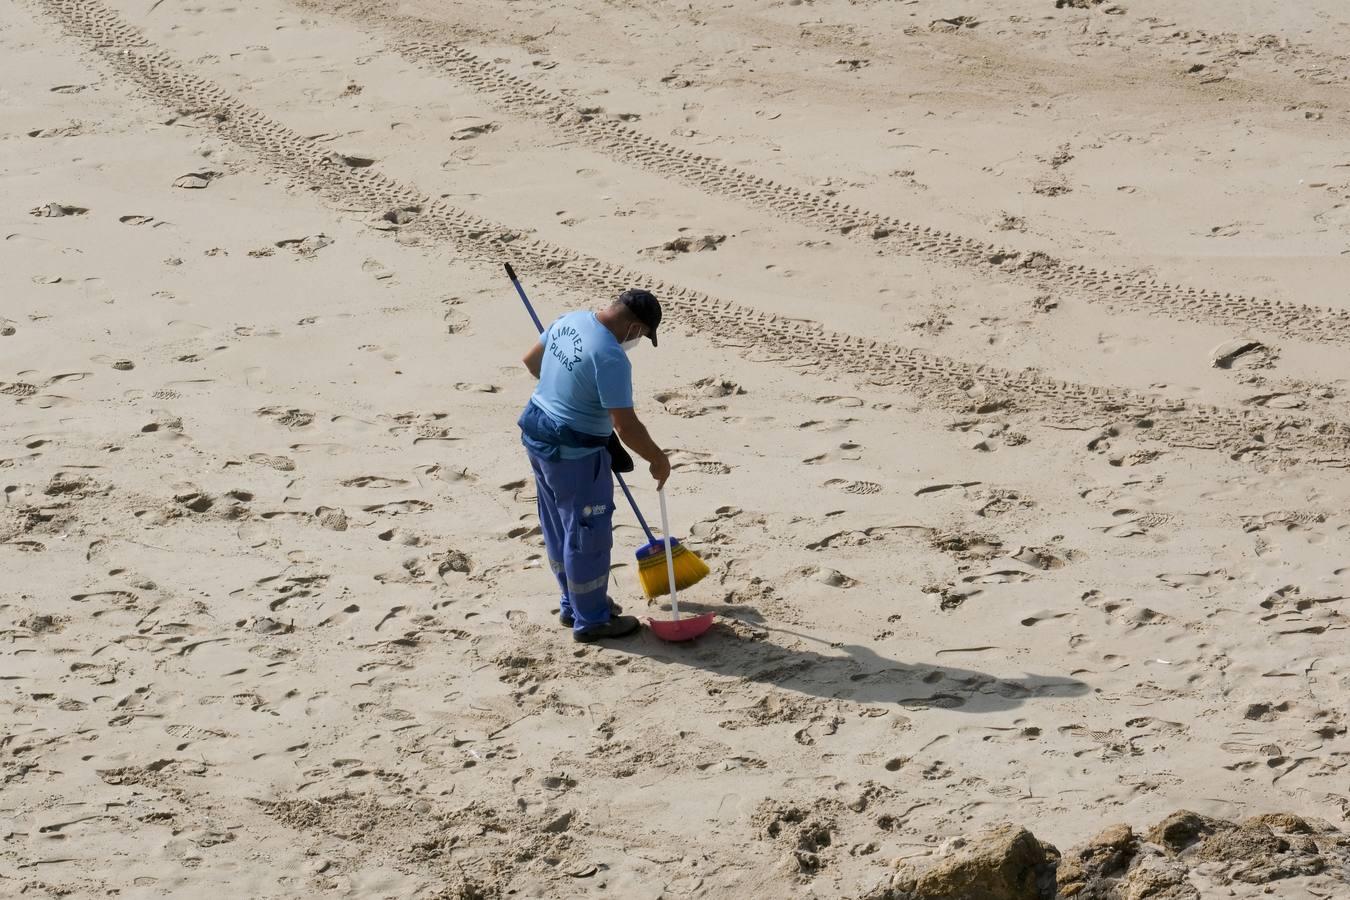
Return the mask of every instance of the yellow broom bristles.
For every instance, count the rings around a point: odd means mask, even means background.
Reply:
[[[638,577],[645,595],[650,600],[670,593],[670,589],[664,552],[651,555],[638,561]],[[674,569],[676,586],[681,591],[696,584],[709,574],[709,567],[697,555],[681,544],[673,546],[671,555]]]

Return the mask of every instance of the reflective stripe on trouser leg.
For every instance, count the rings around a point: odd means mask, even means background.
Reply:
[[[607,622],[611,615],[607,591],[612,540],[613,486],[608,452],[601,449],[580,459],[551,461],[534,460],[551,497],[565,537],[562,556],[565,572],[565,586],[577,630]]]
[[[609,579],[608,573],[589,582],[579,583],[567,579],[567,588],[570,594],[586,594],[603,589],[607,586]]]
[[[565,615],[571,615],[571,608],[563,561],[565,554],[565,532],[557,510],[557,500],[552,490],[547,483],[539,461],[531,454],[528,454],[535,477],[538,513],[543,534],[549,566],[557,581],[560,589],[560,612]]]

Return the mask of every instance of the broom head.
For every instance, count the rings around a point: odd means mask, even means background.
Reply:
[[[637,551],[638,575],[644,593],[649,600],[670,593],[670,588],[665,558],[665,541],[658,540],[646,544]],[[709,574],[709,567],[695,554],[677,540],[672,538],[672,559],[677,589],[684,590],[696,584]]]

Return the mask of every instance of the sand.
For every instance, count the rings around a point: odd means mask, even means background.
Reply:
[[[0,7],[0,688],[0,893],[5,896],[476,897],[848,897],[994,823],[1013,821],[1064,848],[1117,821],[1144,828],[1181,806],[1228,820],[1280,809],[1344,824],[1350,508],[1350,160],[1346,148],[1349,26],[1340,3],[1108,1],[694,3],[20,0]],[[672,526],[713,568],[681,605],[719,615],[717,628],[692,646],[640,639],[582,648],[559,626],[515,419],[532,386],[519,362],[532,330],[500,267],[510,260],[546,319],[642,284],[667,302],[667,337],[633,355],[639,412],[672,458]],[[631,555],[643,536],[624,510],[617,515],[614,599],[645,615]],[[1315,877],[1282,882],[1280,897],[1335,895]],[[635,477],[640,503],[657,511],[649,478]]]

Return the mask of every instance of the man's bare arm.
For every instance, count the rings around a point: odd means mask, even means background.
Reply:
[[[622,442],[649,462],[649,470],[659,489],[663,486],[670,473],[670,465],[667,455],[655,444],[645,426],[636,415],[632,407],[609,410],[615,431]]]
[[[537,342],[523,358],[523,363],[532,376],[539,379],[544,350],[544,345]]]

